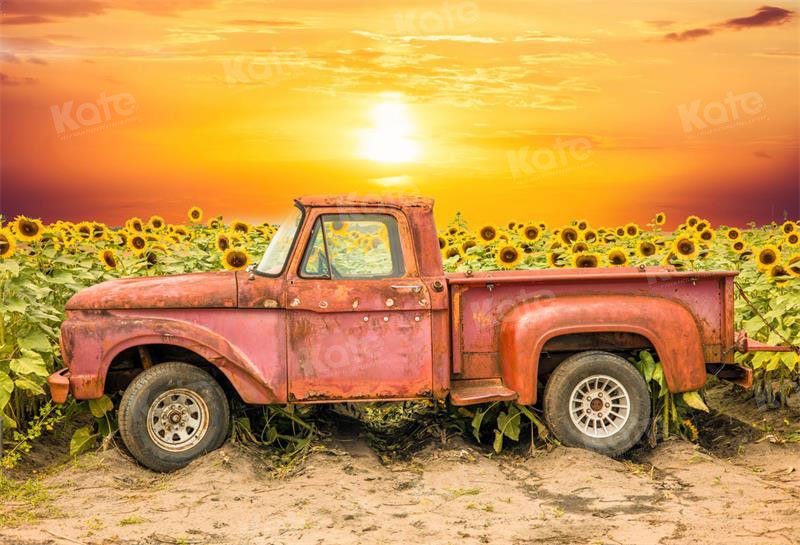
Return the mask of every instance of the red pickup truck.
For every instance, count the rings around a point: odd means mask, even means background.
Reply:
[[[259,264],[247,270],[111,280],[83,290],[69,300],[60,334],[65,367],[49,378],[52,399],[62,403],[69,393],[78,399],[93,399],[126,388],[119,407],[119,428],[126,446],[141,463],[157,471],[170,471],[221,445],[230,430],[228,395],[253,404],[307,403],[448,398],[456,406],[503,400],[532,405],[541,399],[547,424],[562,442],[616,456],[638,443],[650,420],[648,388],[638,371],[622,356],[633,350],[651,348],[658,354],[671,392],[693,391],[705,385],[707,372],[745,384],[751,382],[750,372],[733,364],[734,351],[749,348],[734,332],[733,272],[679,272],[669,268],[590,268],[444,274],[432,210],[433,200],[424,198],[302,197],[276,233]]]

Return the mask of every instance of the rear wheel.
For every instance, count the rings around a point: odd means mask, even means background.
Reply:
[[[647,385],[637,370],[623,358],[607,352],[592,351],[577,354],[566,359],[553,372],[545,388],[543,404],[545,418],[552,432],[565,445],[590,449],[611,456],[620,455],[636,445],[646,430],[650,416],[650,400]]]
[[[227,436],[229,425],[229,406],[224,391],[212,376],[200,368],[182,362],[170,362],[154,366],[138,375],[127,388],[120,403],[119,416],[120,433],[125,444],[139,462],[156,471],[170,471],[184,466],[197,457],[221,446]]]

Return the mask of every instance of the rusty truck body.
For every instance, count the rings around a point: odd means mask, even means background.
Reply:
[[[544,415],[559,440],[614,455],[631,448],[641,437],[650,417],[650,403],[645,382],[622,355],[638,349],[653,349],[661,362],[670,392],[688,392],[704,386],[709,371],[746,385],[751,381],[750,371],[734,365],[734,351],[743,347],[734,330],[734,272],[680,272],[670,268],[627,267],[444,273],[431,201],[425,198],[302,197],[277,232],[259,265],[244,270],[111,280],[83,290],[69,300],[60,343],[66,367],[49,378],[52,398],[96,399],[125,387],[119,414],[120,432],[128,448],[144,465],[166,472],[223,443],[229,429],[228,396],[233,390],[246,403],[269,404],[441,399],[460,406],[502,400],[534,405],[543,395]]]

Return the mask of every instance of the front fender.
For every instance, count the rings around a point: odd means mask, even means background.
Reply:
[[[151,344],[168,344],[183,347],[203,357],[225,374],[245,402],[252,403],[276,403],[285,401],[285,395],[281,396],[280,384],[269,384],[251,360],[221,335],[202,325],[167,317],[159,318],[117,315],[107,312],[74,314],[62,324],[62,354],[70,369],[70,392],[78,399],[97,399],[103,395],[107,372],[114,358],[126,348]]]
[[[706,374],[701,336],[693,314],[684,306],[674,301],[657,297],[629,295],[589,295],[558,297],[524,303],[514,308],[503,317],[500,329],[500,361],[504,384],[519,393],[519,402],[525,404],[535,403],[539,359],[543,347],[549,339],[565,334],[599,332],[622,332],[638,334],[648,339],[655,349],[662,364],[668,388],[672,393],[696,390],[705,384]]]

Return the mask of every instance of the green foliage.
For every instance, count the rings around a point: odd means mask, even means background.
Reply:
[[[519,441],[522,426],[527,422],[532,428],[531,440],[533,446],[534,436],[533,429],[535,429],[537,437],[546,442],[552,442],[556,440],[550,437],[547,428],[541,419],[533,412],[532,408],[512,402],[494,402],[490,404],[478,406],[472,411],[463,407],[456,412],[462,415],[471,417],[471,427],[473,435],[480,443],[487,423],[493,434],[493,447],[496,453],[500,453],[504,447],[504,440],[509,439],[515,442]]]

